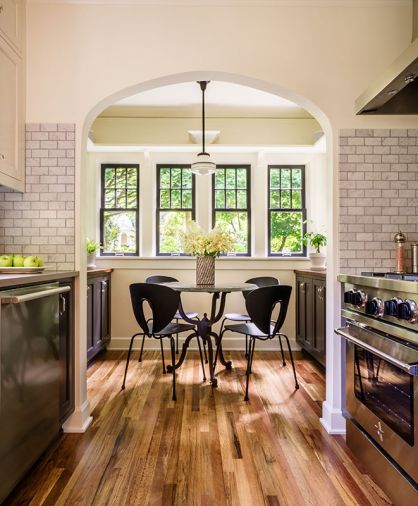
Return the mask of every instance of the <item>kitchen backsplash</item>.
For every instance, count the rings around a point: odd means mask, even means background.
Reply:
[[[374,130],[340,130],[339,142],[340,220],[339,226],[340,266],[341,272],[359,273],[363,271],[390,271],[395,269],[396,247],[393,241],[394,235],[400,230],[408,236],[405,248],[407,255],[407,267],[410,267],[410,243],[418,240],[418,129],[401,130],[378,129]]]
[[[75,215],[75,124],[26,124],[26,190],[23,194],[0,185],[0,252],[41,255],[48,267],[61,270],[74,269],[75,230],[74,225]]]

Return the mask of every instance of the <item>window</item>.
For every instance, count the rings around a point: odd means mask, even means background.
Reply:
[[[195,195],[194,186],[195,180],[189,165],[157,165],[157,236],[156,240],[157,248],[157,255],[180,255],[184,254],[179,234],[179,230],[185,230],[187,225],[190,221],[195,219]]]
[[[215,174],[212,177],[212,207],[213,211],[212,222],[213,226],[218,226],[222,229],[232,232],[235,246],[233,251],[229,253],[248,257],[251,253],[250,242],[250,165],[240,166],[224,165],[226,166],[217,166]]]
[[[269,256],[306,256],[306,249],[303,244],[302,239],[305,232],[305,227],[304,222],[306,218],[305,199],[305,189],[304,166],[269,166],[268,171],[269,176],[268,193],[268,206]]]
[[[138,229],[139,217],[139,165],[131,164],[102,164],[101,169],[101,198],[100,221],[100,240],[103,246],[101,255],[139,255]]]

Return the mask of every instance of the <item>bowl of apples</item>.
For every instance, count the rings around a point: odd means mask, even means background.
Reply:
[[[21,274],[28,273],[40,273],[45,269],[44,264],[44,260],[40,257],[34,255],[26,256],[19,254],[13,255],[15,254],[6,255],[8,254],[0,255],[0,273],[17,273]]]

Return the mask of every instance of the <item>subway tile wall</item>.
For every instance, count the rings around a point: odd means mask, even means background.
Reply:
[[[26,189],[24,194],[0,185],[0,251],[7,254],[14,253],[43,256],[47,268],[62,270],[74,269],[75,228],[74,224],[75,216],[75,124],[26,124]]]
[[[339,162],[340,198],[339,202],[340,218],[339,226],[340,272],[358,274],[362,271],[390,271],[395,269],[396,249],[393,236],[400,230],[408,236],[405,247],[408,267],[410,267],[410,242],[418,242],[418,129],[400,130],[375,129],[371,130],[341,130],[339,137]]]

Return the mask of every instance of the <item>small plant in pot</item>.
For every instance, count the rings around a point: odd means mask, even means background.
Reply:
[[[325,269],[326,255],[321,252],[321,248],[325,247],[327,244],[327,239],[324,234],[312,232],[309,232],[304,235],[303,242],[305,246],[310,245],[314,251],[309,253],[309,255],[311,262],[311,270],[321,270]]]
[[[95,268],[96,266],[95,262],[96,260],[97,251],[99,251],[101,247],[101,243],[88,239],[87,240],[86,244],[87,258],[87,267],[90,268]]]

